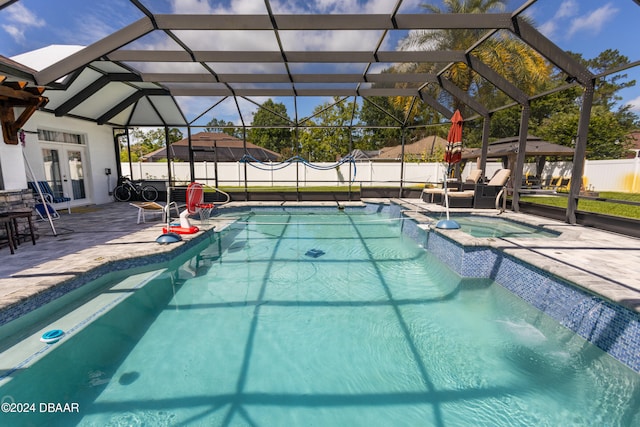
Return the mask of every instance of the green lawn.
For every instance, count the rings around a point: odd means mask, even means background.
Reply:
[[[630,218],[636,219],[640,219],[640,206],[636,206],[606,201],[580,199],[578,205],[578,210],[583,211]],[[329,186],[299,187],[297,190],[295,186],[285,187],[259,186],[253,186],[246,189],[251,192],[349,192],[349,186]],[[563,195],[554,196],[525,196],[521,197],[521,201],[557,207],[566,209],[567,205],[567,197]],[[599,197],[604,199],[634,202],[640,203],[640,193],[606,192],[600,192]],[[244,186],[226,186],[219,189],[228,192],[245,192]],[[360,190],[360,185],[351,185],[351,191],[355,192]],[[209,189],[205,186],[205,191],[214,191],[213,189]],[[412,188],[410,185],[404,188]]]
[[[640,206],[636,206],[612,202],[611,200],[627,201],[640,203],[640,193],[604,192],[599,192],[599,198],[608,199],[608,201],[581,199],[578,202],[578,210],[583,211],[630,218],[636,219],[640,219]],[[521,197],[521,201],[563,208],[566,209],[567,205],[567,197],[561,195],[557,196],[525,196]]]

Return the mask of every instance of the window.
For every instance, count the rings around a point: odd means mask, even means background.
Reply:
[[[83,145],[84,143],[82,135],[78,134],[74,134],[60,131],[54,131],[48,130],[38,129],[38,137],[40,141],[55,142],[74,144],[78,144]]]

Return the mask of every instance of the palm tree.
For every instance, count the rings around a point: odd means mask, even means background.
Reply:
[[[546,82],[551,74],[551,66],[541,55],[507,31],[500,31],[474,49],[471,53],[527,94],[533,94]],[[401,43],[400,48],[406,50],[451,50],[466,51],[487,32],[483,29],[451,29],[447,30],[423,30],[411,32]],[[487,107],[493,104],[490,97],[495,96],[495,90],[488,90],[486,82],[464,63],[457,63],[448,68],[446,76],[462,90],[474,92]],[[504,10],[506,2],[499,0],[444,0],[444,11],[432,4],[423,4],[422,7],[433,13],[490,13]],[[404,64],[419,72],[438,72],[443,64]],[[462,106],[460,100],[454,99],[454,110]]]

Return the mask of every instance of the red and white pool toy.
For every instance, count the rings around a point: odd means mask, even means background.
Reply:
[[[199,228],[196,226],[183,227],[181,226],[170,226],[168,230],[166,227],[163,227],[163,232],[164,234],[168,233],[185,234],[193,234],[198,232]]]

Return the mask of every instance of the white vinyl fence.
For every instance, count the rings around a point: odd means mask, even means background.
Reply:
[[[275,170],[265,164],[258,165],[260,169],[246,163],[221,162],[217,164],[198,161],[195,165],[195,177],[197,181],[214,187],[217,169],[217,186],[244,186],[246,181],[248,186],[296,186],[296,181],[300,187],[311,186],[346,186],[350,184],[366,186],[399,186],[401,182],[403,186],[419,185],[442,182],[446,168],[443,163],[405,163],[403,167],[400,162],[365,162],[345,163],[339,167],[331,168],[332,163],[318,163],[312,165],[326,170],[318,170],[300,163],[294,163],[286,167]],[[640,192],[640,158],[631,159],[586,161],[584,173],[587,189],[594,191]],[[123,173],[135,180],[166,180],[168,176],[167,163],[153,163],[139,162],[133,164],[130,171],[128,163],[122,165]],[[542,177],[570,177],[572,162],[552,162],[545,165]],[[171,166],[173,180],[178,183],[186,183],[190,182],[189,163],[173,162]],[[503,166],[498,162],[488,162],[485,176],[490,177]],[[525,164],[524,175],[535,175],[535,164]],[[475,167],[475,163],[469,162],[462,173],[463,178]]]

